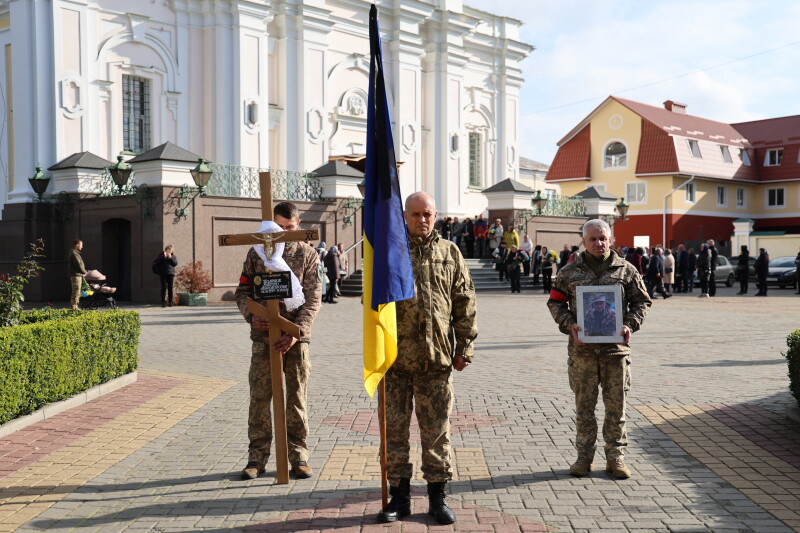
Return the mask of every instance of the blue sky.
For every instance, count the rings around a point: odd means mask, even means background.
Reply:
[[[557,149],[557,142],[610,94],[658,106],[668,99],[687,103],[687,113],[723,122],[736,122],[800,114],[800,2],[789,1],[687,0],[667,1],[621,0],[585,1],[571,0],[465,0],[465,5],[522,20],[521,40],[537,48],[522,64],[525,83],[521,91],[520,156],[550,164]]]

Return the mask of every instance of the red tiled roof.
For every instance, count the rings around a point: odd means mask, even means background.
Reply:
[[[641,137],[636,169],[636,174],[674,173],[679,172],[679,168],[672,137],[661,128],[647,120],[642,120],[641,125]]]
[[[752,144],[757,147],[772,145],[772,146],[800,142],[800,115],[790,116],[731,124],[731,126],[737,130]]]
[[[590,138],[590,125],[588,124],[566,143],[560,146],[550,167],[546,176],[546,181],[551,181],[561,179],[588,177],[590,170],[590,155],[591,151]]]
[[[762,181],[793,179],[800,177],[800,115],[731,124],[723,123],[613,96],[610,96],[558,142],[559,148],[546,179],[550,181],[588,177],[591,147],[589,136],[589,127],[595,114],[613,100],[631,110],[642,118],[641,139],[636,170],[636,174],[678,173],[698,173],[718,177]],[[739,165],[733,166],[724,165],[720,159],[718,163],[691,159],[690,155],[676,153],[673,136],[732,146],[731,155],[735,158],[734,149],[745,148],[750,155],[752,166]],[[763,166],[769,148],[784,148],[782,164],[775,166]]]
[[[745,146],[741,141],[742,135],[738,130],[731,125],[691,115],[669,111],[662,107],[657,107],[617,97],[610,97],[651,123],[672,134],[697,139],[701,139],[728,145]]]
[[[770,181],[800,178],[800,164],[798,164],[798,160],[800,149],[800,142],[794,140],[793,144],[784,144],[778,145],[783,148],[782,164],[775,166],[766,166],[764,165],[769,148],[756,148],[753,162],[757,169],[759,180],[766,182]],[[751,151],[751,158],[753,156]]]

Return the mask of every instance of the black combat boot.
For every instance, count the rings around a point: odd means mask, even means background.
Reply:
[[[411,514],[410,483],[410,479],[406,478],[401,478],[398,487],[390,486],[389,492],[392,497],[386,509],[381,511],[377,517],[378,522],[385,523],[393,522],[401,519]]]
[[[455,514],[445,501],[446,493],[445,489],[446,482],[428,483],[427,488],[429,499],[429,509],[428,514],[434,517],[437,522],[444,525],[454,523],[456,519]]]

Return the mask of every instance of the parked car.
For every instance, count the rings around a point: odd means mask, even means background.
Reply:
[[[749,256],[748,261],[748,281],[755,281],[757,278],[755,270],[755,262],[756,258],[752,256]],[[738,262],[738,257],[731,257],[730,261],[734,270],[734,274],[737,282],[739,281]]]
[[[727,287],[732,287],[736,279],[735,274],[735,266],[731,263],[731,259],[720,255],[717,259],[717,266],[715,276],[716,285],[723,284]],[[694,282],[694,286],[700,286],[699,279],[696,274]]]
[[[792,256],[782,256],[771,260],[769,263],[769,269],[767,277],[767,285],[777,285],[782,289],[787,287],[794,288],[797,277],[797,266],[795,262],[796,257]]]

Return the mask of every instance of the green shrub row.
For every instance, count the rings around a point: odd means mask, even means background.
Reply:
[[[92,387],[133,371],[138,367],[138,341],[140,329],[140,318],[137,312],[116,310],[109,311],[38,310],[22,314],[20,325],[0,328],[0,424],[34,411],[47,404],[71,397]]]
[[[796,400],[799,408],[800,406],[800,329],[796,330],[787,337],[788,350],[784,355],[788,362],[788,374],[790,381],[790,390]]]

